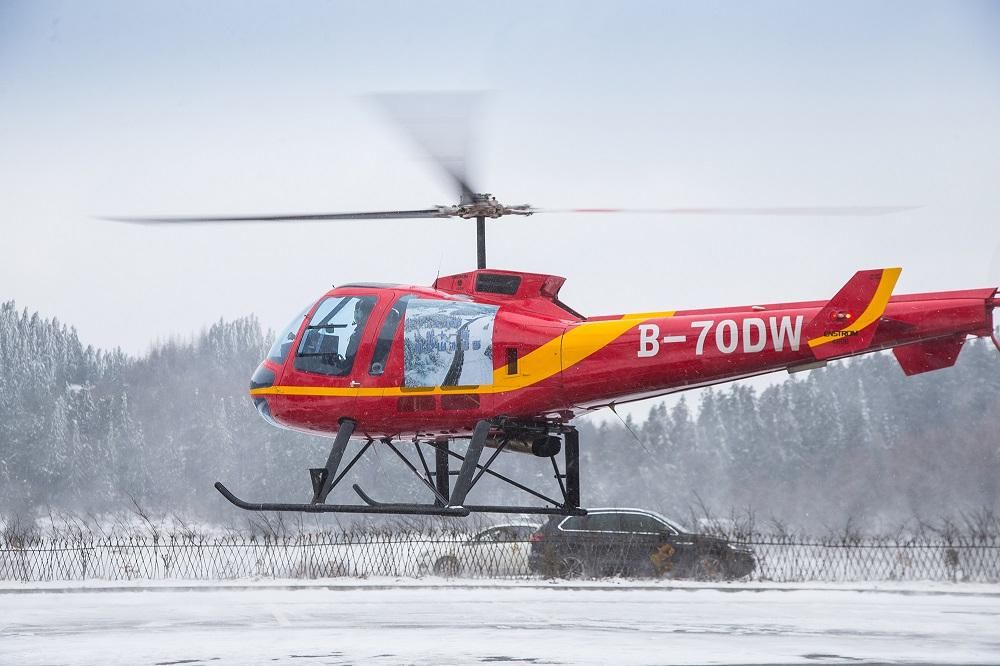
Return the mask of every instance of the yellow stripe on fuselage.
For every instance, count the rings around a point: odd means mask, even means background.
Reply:
[[[883,269],[878,286],[872,299],[861,315],[845,328],[837,331],[832,335],[826,335],[811,339],[807,342],[810,348],[825,344],[834,340],[843,339],[844,333],[855,333],[862,330],[876,321],[881,317],[887,306],[894,288],[902,269],[897,267]]]
[[[651,319],[672,317],[675,311],[627,314],[617,319],[582,322],[569,328],[562,334],[548,341],[518,360],[518,373],[510,376],[505,365],[494,370],[493,383],[489,385],[442,387],[326,387],[281,385],[250,390],[252,396],[273,395],[320,396],[337,397],[392,397],[408,395],[479,394],[501,393],[525,388],[549,378],[578,363],[600,350],[631,329]]]

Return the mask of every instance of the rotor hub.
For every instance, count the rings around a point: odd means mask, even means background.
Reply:
[[[438,206],[440,217],[460,217],[464,219],[474,219],[479,217],[496,219],[506,215],[520,215],[525,216],[532,215],[534,211],[530,205],[526,204],[507,206],[498,201],[492,194],[486,193],[474,194],[473,199],[453,206]]]

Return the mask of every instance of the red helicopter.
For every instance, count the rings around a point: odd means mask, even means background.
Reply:
[[[115,218],[131,222],[166,223],[466,218],[477,222],[478,270],[436,279],[432,286],[360,283],[337,286],[292,320],[253,375],[249,393],[260,415],[273,425],[335,437],[326,465],[310,470],[313,496],[309,503],[246,502],[218,482],[214,486],[238,508],[259,511],[343,512],[466,516],[473,512],[582,514],[579,475],[579,437],[571,419],[595,409],[782,370],[792,372],[820,367],[830,361],[890,348],[907,376],[952,366],[968,336],[990,336],[1000,350],[993,322],[993,309],[1000,306],[996,288],[893,295],[900,267],[859,271],[829,300],[584,317],[558,299],[563,277],[485,268],[485,221],[508,215],[531,215],[543,211],[527,205],[507,206],[469,187],[462,160],[449,159],[417,139],[456,182],[462,195],[458,205],[416,210],[328,214],[217,217]],[[426,487],[434,500],[426,503],[384,503],[353,484],[361,504],[327,504],[327,496],[372,446],[383,446],[395,453]],[[492,469],[500,452],[515,451],[550,459],[559,493],[555,498]],[[544,502],[544,506],[469,504],[467,496],[484,474],[497,478]],[[648,213],[770,215],[781,214],[872,215],[898,211],[900,207],[898,208],[659,209]],[[342,466],[350,441],[360,441],[360,449]],[[401,444],[412,441],[416,455],[405,455]],[[452,448],[457,440],[469,440],[462,454]],[[618,209],[578,209],[564,212],[614,212]]]

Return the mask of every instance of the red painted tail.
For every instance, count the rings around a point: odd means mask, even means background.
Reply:
[[[909,376],[953,366],[956,362],[966,337],[965,333],[952,337],[922,342],[893,348],[893,353],[905,374]]]
[[[869,347],[901,271],[899,267],[858,271],[808,324],[804,333],[813,354],[819,360],[858,353]]]

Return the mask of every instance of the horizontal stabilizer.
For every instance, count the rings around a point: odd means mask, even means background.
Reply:
[[[901,267],[858,271],[808,324],[804,332],[810,348],[817,359],[822,360],[863,351],[869,346],[891,296],[892,292],[901,271]]]
[[[965,339],[965,334],[941,339],[926,341],[893,348],[893,353],[906,375],[909,376],[953,366],[957,359]]]

